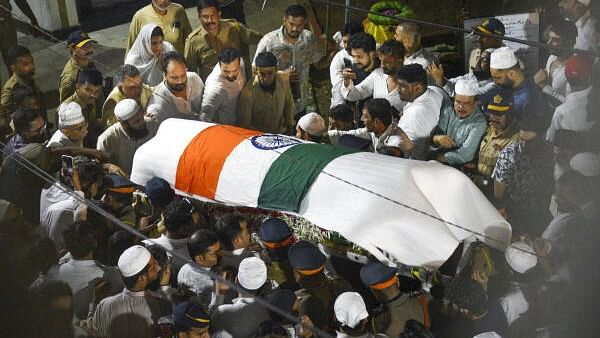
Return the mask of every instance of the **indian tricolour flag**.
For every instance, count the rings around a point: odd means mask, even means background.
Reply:
[[[179,193],[214,202],[236,206],[257,207],[286,212],[303,217],[323,229],[336,231],[384,261],[386,253],[404,264],[437,268],[449,257],[463,239],[479,239],[499,249],[504,249],[510,241],[510,226],[465,175],[453,168],[433,162],[413,161],[365,152],[357,152],[349,148],[305,142],[289,136],[268,134],[227,125],[220,125],[196,121],[169,119],[162,123],[156,136],[138,149],[135,155],[131,179],[141,185],[154,176],[165,178]]]

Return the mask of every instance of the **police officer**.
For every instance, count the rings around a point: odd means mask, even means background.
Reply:
[[[259,235],[261,241],[264,248],[261,256],[267,264],[268,278],[277,282],[281,288],[293,290],[297,290],[298,286],[294,278],[293,270],[288,259],[288,251],[291,244],[296,240],[293,233],[284,220],[276,217],[272,217],[264,220],[261,225]]]
[[[93,62],[92,57],[94,53],[93,43],[97,41],[90,39],[88,35],[80,30],[76,30],[68,35],[67,40],[67,48],[69,49],[70,57],[65,66],[59,78],[59,98],[61,103],[75,93],[76,81],[80,72],[89,69],[96,69]]]
[[[88,69],[80,72],[77,77],[75,91],[71,96],[64,100],[65,103],[74,102],[78,104],[81,108],[85,117],[88,127],[88,133],[84,141],[84,146],[92,148],[95,148],[98,135],[104,130],[105,126],[101,118],[98,108],[99,103],[103,101],[102,90],[102,74],[98,71],[94,69]]]
[[[136,227],[136,222],[137,218],[132,204],[133,202],[133,193],[136,189],[135,184],[126,178],[122,176],[114,174],[110,174],[104,177],[103,184],[106,190],[102,200],[105,208],[118,219],[129,226]]]
[[[362,282],[370,288],[377,300],[381,302],[380,307],[374,310],[373,318],[371,323],[374,332],[384,333],[389,337],[397,337],[403,332],[405,323],[408,319],[413,319],[423,323],[425,320],[425,314],[429,312],[425,310],[421,303],[426,303],[423,296],[420,301],[418,297],[401,291],[399,279],[396,269],[385,265],[379,262],[370,262],[361,268],[360,275]]]
[[[198,72],[204,82],[217,63],[217,56],[222,49],[227,48],[233,48],[244,51],[248,44],[255,44],[259,42],[262,37],[260,33],[248,28],[244,25],[233,19],[221,19],[218,1],[214,0],[199,0],[197,6],[199,18],[201,26],[190,33],[186,40],[184,55],[189,69]],[[246,65],[249,65],[249,59],[247,54],[243,52],[243,57]]]
[[[7,53],[9,48],[17,44],[17,39],[16,28],[11,12],[12,8],[9,0],[0,0],[0,52],[2,53],[3,59],[7,67],[9,74],[12,74],[8,60]],[[38,22],[26,0],[14,0],[15,3],[24,14],[30,19],[31,25],[37,28]]]
[[[137,11],[133,17],[130,25],[127,43],[127,53],[136,39],[141,29],[144,25],[152,23],[160,26],[164,34],[164,40],[170,42],[180,54],[183,50],[186,37],[191,33],[191,26],[184,7],[180,4],[174,3],[170,0],[151,0],[151,3]]]
[[[8,54],[10,69],[13,74],[7,81],[2,88],[0,99],[0,140],[10,132],[9,123],[17,107],[14,98],[14,90],[16,86],[28,87],[36,97],[43,101],[43,94],[35,82],[34,76],[35,72],[35,65],[30,51],[26,48],[19,45],[15,45],[9,49]]]
[[[311,296],[316,297],[327,310],[325,313],[334,314],[334,303],[337,297],[344,292],[353,291],[349,283],[340,277],[332,278],[325,277],[325,265],[327,258],[316,246],[307,241],[301,240],[291,246],[288,253],[289,261],[293,269],[295,279],[301,288],[297,293],[300,307],[304,301]],[[333,315],[328,320],[328,327],[330,331],[335,327]]]

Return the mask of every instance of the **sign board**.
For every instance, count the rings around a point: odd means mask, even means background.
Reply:
[[[495,17],[503,23],[506,31],[505,36],[530,41],[539,42],[540,32],[540,28],[539,13],[524,13],[522,14],[504,15]],[[505,40],[504,44],[516,51],[516,54],[523,63],[526,74],[531,74],[539,69],[539,50],[535,47],[519,43]],[[466,68],[468,71],[468,62],[471,51],[477,47],[477,35],[465,35],[464,51]],[[485,18],[477,18],[475,19],[469,19],[464,21],[464,29],[470,29],[475,27]]]

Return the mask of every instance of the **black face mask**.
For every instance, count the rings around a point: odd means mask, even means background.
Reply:
[[[127,133],[132,139],[137,140],[141,139],[147,136],[148,135],[148,131],[146,126],[145,124],[143,128],[138,129],[132,128],[128,123],[125,129]]]
[[[183,91],[186,87],[186,83],[181,83],[183,84],[172,84],[174,85],[168,84],[169,89],[173,92],[178,92],[176,93]]]

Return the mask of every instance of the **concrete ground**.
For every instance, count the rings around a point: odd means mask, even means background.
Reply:
[[[58,104],[58,79],[69,56],[64,41],[54,43],[46,40],[19,33],[18,38],[18,43],[27,47],[32,51],[36,66],[36,80],[41,89],[46,95],[46,100],[49,111],[49,116],[55,116],[54,111]],[[95,52],[95,64],[104,76],[114,76],[114,72],[123,62],[125,54],[125,47],[128,34],[129,22],[89,33],[90,37],[97,41]],[[268,1],[263,13],[255,1],[245,1],[245,10],[248,26],[261,32],[266,33],[280,26],[285,8],[296,1],[292,0]],[[200,25],[196,8],[191,7],[186,10],[189,19],[194,29]],[[0,61],[0,78],[4,82],[7,78],[7,72],[4,64]],[[257,46],[251,46],[251,56]]]

